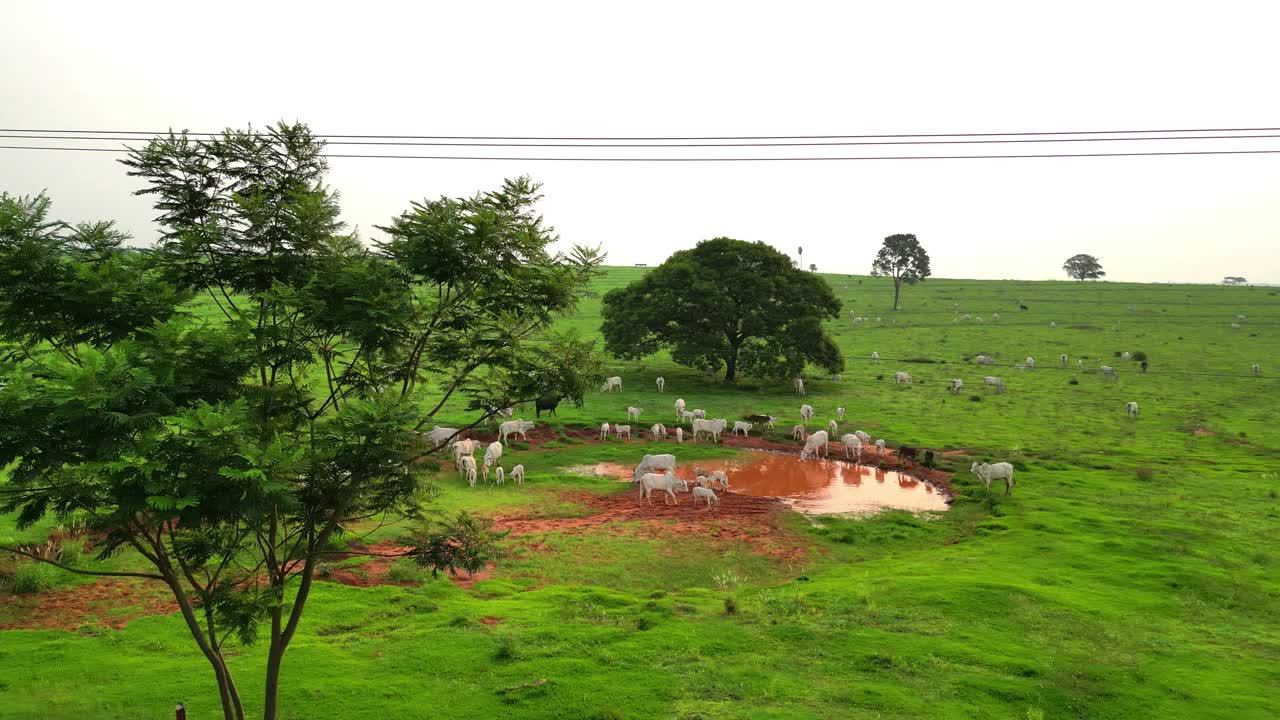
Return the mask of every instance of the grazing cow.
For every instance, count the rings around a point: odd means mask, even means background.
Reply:
[[[856,461],[860,461],[861,455],[862,442],[857,435],[851,433],[841,436],[841,442],[845,448],[846,458],[852,458]]]
[[[803,378],[795,377],[793,380],[793,390],[796,395],[802,396],[806,394]]]
[[[715,470],[708,477],[716,483],[720,487],[727,490],[729,486],[729,480],[726,472],[722,470]]]
[[[1029,355],[1024,361],[1024,365],[1029,369],[1034,369],[1035,365],[1035,359]]]
[[[978,355],[975,359],[976,364],[985,365],[995,365],[995,360],[989,356],[983,355]]]
[[[500,465],[495,468],[495,484],[501,486],[505,484],[505,471]]]
[[[561,398],[556,396],[546,396],[535,399],[535,417],[540,418],[541,412],[546,411],[551,415],[556,415],[556,409]]]
[[[1260,363],[1252,363],[1251,370],[1254,377],[1259,377],[1261,373]]]
[[[1069,360],[1068,355],[1064,353],[1065,354],[1060,354],[1059,359],[1060,367],[1064,368],[1067,367],[1068,361]]]
[[[902,371],[895,372],[895,384],[905,384],[909,385],[912,384],[912,377],[908,372]]]
[[[803,461],[810,455],[816,456],[820,450],[824,454],[829,455],[829,437],[826,431],[818,431],[807,437],[799,458]]]
[[[425,435],[431,448],[436,449],[441,447],[451,438],[460,432],[458,429],[436,426]]]
[[[959,394],[963,387],[963,380],[960,378],[951,378],[949,386],[949,391],[953,394]]]
[[[686,411],[681,411],[680,418],[681,422],[686,422],[692,423],[696,416],[694,411]]]
[[[461,468],[463,475],[470,487],[474,488],[477,480],[477,471],[475,457],[468,455],[461,457]]]
[[[792,438],[798,440],[802,439],[806,431],[806,426],[803,424],[798,424],[793,426],[792,433]]]
[[[695,508],[699,498],[703,498],[707,503],[709,512],[715,506],[719,504],[719,499],[713,490],[707,487],[695,487],[692,492],[693,496],[693,504]]]
[[[990,386],[994,388],[997,393],[1002,393],[1006,391],[1006,386],[1001,378],[993,376],[985,376],[983,381],[985,386]]]
[[[620,439],[625,435],[628,441],[632,440],[631,425],[614,424],[615,438]]]
[[[739,421],[735,421],[732,430],[732,434],[737,435],[741,431],[744,436],[749,436],[749,433],[753,426],[750,422]]]
[[[1139,415],[1139,407],[1137,401],[1129,401],[1126,405],[1127,416],[1131,419],[1136,419]]]
[[[627,407],[627,418],[629,421],[634,419],[638,421],[638,419],[643,409],[636,407]]]
[[[692,423],[693,434],[693,439],[696,443],[699,433],[706,433],[710,435],[713,441],[718,443],[720,434],[725,428],[728,422],[724,419],[695,419]]]
[[[676,417],[678,423],[681,419],[686,407],[686,402],[682,399],[677,399],[675,405]]]
[[[836,412],[837,418],[839,421],[843,421],[845,416],[845,407],[837,407]]]
[[[800,416],[805,423],[811,421],[814,415],[814,410],[812,406],[807,404],[803,404],[800,409]]]
[[[866,431],[859,430],[854,433],[862,442],[864,444],[871,444],[871,437]]]
[[[877,439],[875,442],[876,451],[878,456],[883,456],[886,449],[886,441],[883,439]]]
[[[692,412],[692,419],[706,419],[706,411],[703,409],[693,409]]]
[[[646,473],[653,472],[669,472],[674,473],[677,465],[677,460],[675,456],[671,454],[645,454],[640,463],[635,469],[633,473],[633,482],[637,482],[640,476]]]
[[[454,455],[455,464],[460,473],[463,473],[462,457],[472,457],[478,447],[478,442],[474,440],[460,440],[454,442],[451,447]]]
[[[675,431],[676,439],[676,443],[682,444],[683,442],[684,431],[682,427],[677,427]]]
[[[653,439],[666,439],[668,434],[664,424],[658,423],[650,427],[651,435]]]
[[[688,492],[688,483],[677,478],[669,471],[664,473],[647,473],[640,476],[638,480],[641,500],[646,501],[651,505],[651,493],[655,490],[666,493],[670,498],[673,504],[678,504],[678,499],[675,493],[676,487]],[[663,504],[667,504],[666,497]]]
[[[991,464],[974,462],[971,467],[971,472],[982,481],[989,494],[992,481],[997,480],[1004,480],[1006,485],[1005,495],[1010,495],[1014,486],[1014,468],[1009,462],[1003,462]]]
[[[601,390],[605,392],[614,391],[622,391],[622,380],[620,376],[612,376],[612,377],[607,378]]]
[[[514,407],[507,407],[505,408],[490,408],[491,412],[497,417],[502,418],[511,418],[514,413]]]
[[[656,385],[659,393],[665,392],[665,378],[661,376],[656,378]]]
[[[837,434],[838,430],[838,425],[836,421],[833,420],[828,422],[828,431],[829,435],[833,437]]]
[[[997,322],[1000,318],[1000,314],[998,313],[993,313],[992,316],[992,320]]]
[[[880,357],[878,351],[873,351],[870,356],[873,364],[878,364]]]
[[[510,434],[518,434],[522,440],[527,440],[526,432],[533,429],[535,425],[533,422],[521,420],[513,420],[502,423],[499,428],[499,438],[501,442],[506,443]]]
[[[1118,380],[1118,372],[1114,368],[1104,365],[1100,367],[1100,371],[1104,378],[1105,379]]]
[[[1241,327],[1239,323],[1231,323],[1231,328],[1235,330],[1239,330]]]
[[[610,430],[610,426],[607,422],[601,424],[600,431],[600,441],[607,441]]]

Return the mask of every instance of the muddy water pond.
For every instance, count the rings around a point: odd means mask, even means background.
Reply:
[[[687,480],[693,480],[695,467],[707,471],[724,469],[730,478],[730,492],[755,496],[780,498],[799,511],[809,514],[865,514],[887,509],[902,509],[914,512],[947,510],[946,497],[930,484],[908,475],[874,467],[824,459],[800,461],[796,455],[765,452],[752,452],[734,458],[718,460],[703,460],[679,463],[676,475]],[[591,467],[591,471],[600,476],[611,476],[630,481],[634,467],[613,463],[601,463]]]

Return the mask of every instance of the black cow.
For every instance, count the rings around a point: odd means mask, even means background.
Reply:
[[[933,468],[935,465],[935,455],[934,451],[930,450],[926,450],[924,457],[924,464],[926,467]]]
[[[898,454],[900,458],[915,461],[917,456],[918,449],[913,447],[905,446],[900,446],[898,449]]]
[[[535,404],[536,406],[535,417],[539,417],[542,411],[548,411],[550,415],[557,415],[556,409],[562,398],[554,396],[541,397],[536,399]]]

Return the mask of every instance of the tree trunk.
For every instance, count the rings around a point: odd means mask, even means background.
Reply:
[[[901,281],[895,277],[894,288],[894,297],[893,310],[897,311],[899,307],[899,296]]]
[[[737,351],[735,349],[728,357],[726,361],[726,369],[725,380],[728,382],[736,382]]]

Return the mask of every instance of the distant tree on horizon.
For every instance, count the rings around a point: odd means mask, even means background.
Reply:
[[[843,371],[843,359],[835,343],[822,327],[825,320],[839,318],[841,303],[824,279],[795,266],[793,259],[765,243],[722,238],[703,241],[691,249],[679,251],[642,278],[604,295],[602,332],[607,352],[632,361],[669,348],[675,363],[700,370],[724,370],[725,381],[736,381],[739,372],[762,377],[790,377],[802,372],[807,364],[816,365],[833,374]]]
[[[1062,268],[1070,278],[1080,281],[1099,279],[1106,275],[1098,259],[1094,256],[1087,254],[1077,254],[1067,259]]]
[[[871,274],[877,277],[891,277],[894,283],[894,297],[893,308],[895,312],[899,307],[900,288],[904,284],[914,284],[928,278],[931,274],[929,257],[914,234],[895,234],[885,238],[882,246],[873,262]]]
[[[809,271],[812,272],[817,272],[817,268],[816,264],[811,263],[809,266]]]
[[[1223,280],[1223,285],[1238,285],[1245,284],[1249,281],[1245,277],[1235,276],[1226,276]]]

